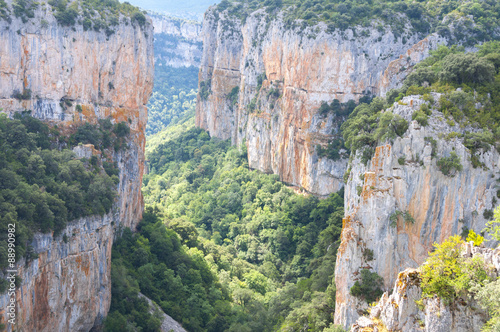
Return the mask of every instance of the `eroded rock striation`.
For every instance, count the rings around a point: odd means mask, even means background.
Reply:
[[[409,128],[403,136],[395,139],[392,143],[382,142],[366,165],[361,162],[360,153],[355,156],[345,190],[345,216],[342,234],[342,242],[338,251],[335,278],[337,288],[335,322],[347,326],[353,323],[368,306],[364,301],[350,295],[349,290],[358,278],[361,269],[369,269],[383,277],[386,290],[394,284],[399,272],[408,268],[416,268],[424,262],[434,242],[440,243],[451,235],[460,234],[463,229],[471,229],[479,233],[485,228],[488,212],[495,207],[497,191],[498,168],[500,163],[500,154],[493,148],[478,151],[475,155],[481,166],[473,165],[471,151],[464,146],[460,133],[478,131],[470,127],[462,128],[457,124],[445,120],[443,114],[435,110],[437,104],[430,103],[433,110],[427,126],[422,126],[416,121],[411,121],[412,113],[425,103],[421,96],[406,96],[389,110],[409,121]],[[464,169],[449,175],[444,175],[436,164],[440,158],[449,156],[453,151],[457,154]],[[373,251],[373,260],[368,260],[369,255],[363,254],[368,250]],[[439,94],[432,93],[433,100],[439,100]],[[402,216],[393,219],[398,212]]]
[[[244,23],[212,8],[206,12],[202,32],[204,48],[199,77],[200,87],[196,115],[196,124],[209,131],[211,135],[224,139],[231,139],[233,144],[246,143],[250,167],[264,172],[279,174],[282,181],[301,187],[317,195],[327,195],[343,187],[342,177],[347,167],[347,161],[343,159],[335,161],[317,156],[317,146],[326,147],[331,139],[339,135],[338,122],[332,114],[322,117],[318,110],[323,102],[358,100],[362,96],[367,94],[384,95],[386,91],[398,85],[413,65],[427,56],[430,50],[445,42],[440,36],[432,35],[422,40],[415,34],[396,38],[389,27],[380,32],[375,28],[358,28],[328,32],[324,23],[302,29],[287,29],[281,15],[268,19],[265,10],[258,10],[247,17]]]
[[[38,258],[26,263],[18,262],[18,274],[23,280],[16,292],[17,304],[16,329],[27,331],[87,331],[100,323],[109,309],[111,297],[110,272],[113,237],[116,229],[126,227],[134,228],[141,218],[143,210],[141,188],[143,169],[147,110],[145,106],[153,88],[153,31],[150,19],[142,27],[122,15],[113,35],[91,30],[85,31],[81,25],[63,27],[57,23],[49,6],[43,5],[34,10],[34,17],[23,23],[22,19],[12,16],[12,23],[0,19],[0,109],[9,115],[24,110],[31,110],[33,116],[59,126],[62,131],[71,132],[84,122],[96,123],[100,119],[111,117],[114,123],[125,121],[131,127],[126,149],[113,153],[112,157],[119,167],[118,197],[111,212],[103,216],[86,217],[69,223],[65,231],[56,237],[51,234],[36,234],[32,246]],[[85,146],[75,150],[76,155],[82,157],[95,152],[94,148]],[[0,298],[0,306],[3,311],[9,299],[5,293]],[[24,94],[23,98],[13,98],[17,94]],[[5,312],[1,311],[4,322]]]

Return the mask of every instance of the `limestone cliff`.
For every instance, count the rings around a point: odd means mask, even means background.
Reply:
[[[127,148],[113,154],[112,159],[118,163],[119,171],[118,198],[111,212],[102,217],[95,216],[72,221],[61,236],[55,237],[51,234],[36,234],[32,247],[39,257],[28,263],[18,262],[19,275],[23,280],[17,291],[17,331],[88,331],[106,315],[110,305],[110,266],[114,229],[124,227],[134,227],[141,218],[143,207],[141,188],[143,170],[145,139],[144,131],[147,119],[146,104],[153,87],[153,41],[152,24],[148,19],[142,27],[121,15],[113,34],[85,29],[79,24],[69,27],[64,27],[57,23],[50,7],[43,4],[34,11],[34,17],[27,20],[23,17],[11,16],[12,22],[0,19],[0,109],[9,114],[27,109],[32,111],[33,116],[56,125],[63,131],[70,132],[83,122],[95,123],[99,119],[110,117],[116,122],[126,121],[131,129]],[[3,311],[9,299],[4,293],[0,298],[0,306]],[[93,152],[89,146],[89,151],[75,151],[80,155]],[[24,94],[23,98],[13,98],[17,94]]]
[[[500,156],[496,149],[482,150],[475,156],[483,166],[475,168],[471,160],[471,152],[465,147],[459,134],[478,130],[470,127],[462,127],[445,119],[444,115],[436,110],[437,103],[429,105],[433,110],[426,127],[411,119],[412,115],[425,101],[418,96],[407,96],[388,110],[403,117],[410,123],[409,128],[403,136],[395,139],[393,143],[381,143],[376,149],[373,158],[364,166],[359,154],[354,157],[345,190],[345,216],[342,234],[342,242],[338,251],[335,278],[337,288],[335,322],[346,326],[352,324],[367,307],[366,303],[350,295],[349,291],[359,276],[360,269],[371,269],[383,277],[386,290],[393,285],[399,272],[407,268],[415,268],[424,262],[434,242],[441,242],[452,234],[460,234],[463,228],[468,228],[480,233],[488,219],[486,212],[494,208],[496,203],[498,171]],[[463,169],[452,176],[443,175],[436,163],[438,159],[449,155],[454,151],[459,156]],[[399,217],[394,224],[390,219],[397,211],[409,214],[414,219]],[[364,253],[368,250],[373,250],[373,260],[368,260]],[[434,100],[439,100],[439,94],[433,94]]]
[[[359,318],[350,330],[354,332],[369,331],[394,331],[409,332],[418,331],[441,332],[480,332],[482,327],[489,317],[473,299],[461,299],[452,305],[446,305],[438,297],[422,299],[423,308],[418,306],[415,302],[421,300],[422,290],[420,286],[419,269],[408,269],[398,274],[391,295],[387,292],[383,294],[377,305],[371,308],[370,315]],[[486,265],[494,268],[490,277],[498,278],[500,274],[500,249],[493,250],[473,246],[468,242],[463,249],[463,257],[482,257]]]
[[[428,55],[429,50],[444,42],[438,35],[432,35],[422,40],[415,34],[408,33],[396,38],[388,26],[379,31],[374,27],[329,31],[324,23],[301,29],[286,29],[281,13],[271,19],[263,9],[258,10],[247,17],[244,23],[212,8],[206,12],[203,25],[203,54],[199,76],[200,85],[196,115],[196,124],[209,131],[211,135],[225,139],[231,138],[233,145],[246,142],[250,167],[269,173],[279,174],[282,181],[304,188],[317,195],[328,195],[342,187],[347,161],[342,159],[337,161],[318,157],[316,150],[317,145],[325,147],[332,138],[339,134],[337,121],[330,115],[324,119],[317,111],[323,102],[331,102],[335,98],[343,102],[355,100],[366,94],[384,95],[387,90],[396,86],[401,81],[412,66]]]
[[[193,66],[199,68],[202,54],[202,46],[201,23],[194,21],[190,21],[158,14],[150,14],[154,28],[155,48],[155,63],[159,66],[186,67]]]

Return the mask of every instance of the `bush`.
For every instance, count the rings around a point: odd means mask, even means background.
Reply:
[[[27,100],[31,99],[31,90],[29,89],[24,89],[22,93],[18,92],[19,91],[14,92],[13,98],[20,100]]]
[[[443,60],[442,70],[440,73],[440,80],[454,82],[458,84],[469,83],[483,83],[492,82],[495,74],[495,68],[492,63],[474,53],[468,53],[464,54],[448,54]]]
[[[500,241],[500,206],[495,209],[494,214],[494,220],[491,221],[487,223],[486,228],[482,231],[488,233],[492,238],[492,239],[496,241]]]
[[[427,126],[428,124],[428,115],[426,114],[422,111],[420,110],[416,110],[418,111],[413,112],[412,116],[412,120],[416,120],[421,126]]]
[[[469,232],[466,239],[466,242],[470,242],[472,241],[474,246],[480,246],[484,241],[485,240],[483,236],[476,234],[473,230],[469,230]]]
[[[461,257],[461,249],[464,242],[457,234],[449,238],[441,244],[434,244],[435,250],[431,253],[425,264],[421,265],[421,286],[424,298],[430,298],[437,294],[446,304],[452,303],[456,298],[467,295],[471,288],[477,284],[481,285],[489,279],[484,267],[484,261],[479,256],[471,259]]]
[[[440,158],[437,162],[437,165],[440,171],[445,175],[453,177],[458,172],[462,171],[463,167],[461,163],[460,164],[460,159],[456,153],[452,151],[449,157],[444,157]]]
[[[361,282],[357,281],[355,283],[350,290],[350,294],[353,296],[364,299],[367,303],[371,303],[376,301],[383,293],[381,287],[383,284],[383,279],[375,272],[371,272],[367,269],[363,269],[361,272]]]
[[[146,18],[144,14],[140,12],[136,12],[132,17],[132,20],[138,23],[140,27],[144,27],[144,26],[146,22]]]
[[[494,214],[492,210],[490,209],[485,209],[483,213],[483,217],[487,220],[491,220],[493,218]]]
[[[209,95],[211,94],[211,81],[210,79],[207,81],[200,81],[199,86],[199,94],[201,99],[203,100],[207,100]]]
[[[233,107],[238,103],[239,93],[239,86],[234,86],[236,87],[233,87],[229,95],[228,96],[229,101],[230,99],[231,105]]]

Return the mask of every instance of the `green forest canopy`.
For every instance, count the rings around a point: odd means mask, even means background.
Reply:
[[[176,68],[168,66],[155,65],[155,80],[153,92],[148,103],[148,122],[146,132],[148,139],[152,135],[159,132],[170,125],[178,123],[191,116],[195,113],[199,69],[195,67],[181,68]],[[160,47],[155,46],[155,49]]]
[[[492,0],[481,1],[477,0],[466,1],[458,0],[447,1],[437,0],[420,1],[354,0],[345,1],[337,0],[247,0],[223,0],[217,6],[218,13],[228,9],[228,13],[245,21],[247,16],[258,9],[265,8],[268,13],[272,13],[278,10],[284,10],[285,27],[303,27],[323,22],[327,24],[330,31],[337,29],[343,30],[358,25],[369,28],[374,20],[379,22],[378,30],[385,31],[384,25],[391,26],[394,33],[398,36],[405,33],[407,23],[412,25],[407,32],[412,33],[428,34],[432,32],[437,32],[443,36],[461,41],[467,36],[467,43],[473,45],[479,41],[483,41],[498,37],[498,28],[500,24],[500,5],[498,1]],[[453,36],[447,24],[443,24],[443,17],[450,15],[461,20],[453,32]],[[295,20],[301,19],[303,24]],[[473,17],[472,21],[469,16]]]
[[[110,210],[116,195],[116,186],[118,182],[118,170],[115,164],[95,156],[90,159],[77,159],[71,148],[81,143],[91,143],[103,151],[114,148],[118,150],[122,148],[129,130],[127,125],[123,123],[113,125],[109,119],[102,119],[98,125],[86,124],[78,128],[74,134],[69,137],[62,136],[56,126],[52,127],[31,116],[28,111],[14,114],[14,119],[10,119],[4,114],[0,114],[0,199],[0,226],[3,231],[0,235],[0,268],[5,268],[7,264],[7,224],[16,223],[16,254],[19,258],[26,254],[31,255],[29,244],[34,233],[38,231],[45,232],[53,231],[56,236],[64,230],[68,221],[91,215],[103,215]]]
[[[335,296],[333,277],[336,251],[339,244],[343,212],[342,192],[323,200],[310,196],[298,195],[281,183],[276,176],[248,170],[245,148],[231,147],[229,142],[212,138],[203,130],[191,127],[170,141],[166,141],[148,154],[150,173],[144,177],[144,195],[148,211],[137,235],[127,235],[124,245],[117,244],[113,257],[114,276],[121,279],[114,284],[133,283],[134,295],[119,290],[113,293],[113,304],[107,325],[108,331],[117,331],[124,324],[138,323],[138,314],[126,308],[127,297],[134,298],[139,290],[159,304],[164,311],[180,322],[190,331],[297,331],[305,324],[314,330],[322,330],[332,324]],[[141,317],[142,327],[152,317]],[[156,231],[146,230],[145,223]]]

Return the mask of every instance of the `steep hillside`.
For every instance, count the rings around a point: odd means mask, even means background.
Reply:
[[[153,300],[188,331],[295,331],[306,325],[322,330],[332,324],[335,295],[333,276],[335,255],[339,243],[343,210],[342,193],[334,194],[324,200],[289,189],[276,176],[249,169],[245,148],[231,146],[229,142],[208,135],[206,131],[195,127],[192,119],[184,124],[169,127],[148,141],[147,158],[150,173],[145,176],[143,189],[147,211],[137,234],[129,236],[118,242],[113,252],[113,283],[117,288],[113,296],[110,318],[105,325],[117,328],[124,325],[154,326],[154,319],[149,323],[143,312],[144,307],[135,296],[139,291]],[[137,303],[132,310],[126,303]],[[124,289],[128,283],[130,291]]]
[[[153,36],[151,22],[134,7],[116,2],[55,2],[41,4],[28,1],[8,1],[2,4],[2,17],[0,21],[0,41],[3,46],[0,50],[0,108],[10,116],[20,111],[31,110],[31,115],[53,126],[64,136],[76,134],[81,126],[87,129],[82,142],[95,144],[76,147],[76,157],[116,163],[119,171],[116,199],[111,210],[102,216],[96,215],[71,221],[65,229],[56,233],[36,233],[31,244],[34,258],[25,264],[24,260],[18,261],[18,274],[22,281],[17,289],[17,328],[32,331],[75,330],[88,330],[105,316],[110,304],[110,263],[114,229],[121,227],[134,227],[141,218],[143,209],[141,189],[147,114],[145,105],[152,90],[153,62]],[[130,129],[122,149],[118,146],[109,147],[107,142],[100,147],[99,132],[85,124],[97,125],[109,117],[111,127],[117,124]],[[7,304],[10,298],[4,293],[0,298],[4,323]]]

